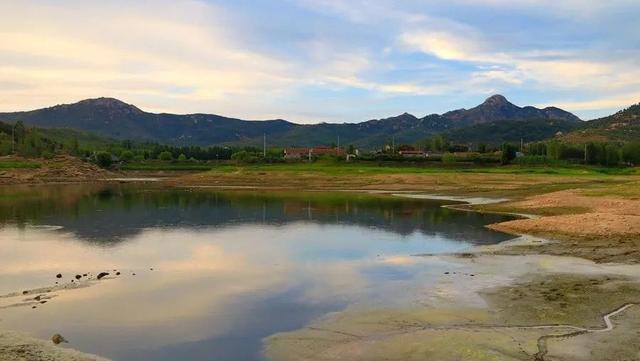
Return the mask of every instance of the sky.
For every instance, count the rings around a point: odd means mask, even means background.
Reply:
[[[476,106],[493,93],[503,94],[516,105],[557,106],[590,120],[640,102],[640,27],[637,22],[640,6],[639,0],[370,0],[181,0],[109,0],[0,0],[0,111],[27,110],[103,96],[114,97],[152,112],[192,113],[203,112],[248,119],[281,118],[301,123],[336,122],[356,122],[409,112],[417,116]]]

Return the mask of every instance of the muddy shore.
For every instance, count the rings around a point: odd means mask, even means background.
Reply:
[[[383,309],[363,309],[351,307],[313,322],[305,328],[272,336],[265,340],[265,351],[270,360],[421,360],[425,359],[452,360],[632,360],[639,359],[640,347],[637,343],[640,318],[640,266],[640,191],[638,179],[613,177],[605,181],[587,178],[576,180],[559,177],[521,177],[484,175],[484,180],[474,174],[447,184],[441,179],[435,182],[433,176],[405,177],[403,182],[392,184],[387,180],[362,187],[361,180],[350,180],[345,188],[373,190],[375,185],[385,192],[415,191],[443,196],[500,197],[502,202],[478,202],[457,207],[475,211],[519,213],[536,216],[488,226],[493,229],[524,236],[497,246],[478,247],[458,255],[412,257],[422,262],[443,258],[460,266],[436,285],[429,285],[420,297],[402,307]],[[93,360],[99,358],[52,345],[50,341],[39,341],[3,331],[0,335],[0,354],[16,356],[27,352],[47,360]],[[217,188],[261,187],[243,182],[207,182],[207,175],[192,174],[163,181],[172,186],[213,186]],[[604,317],[626,305],[631,306],[610,317],[611,330],[595,332],[607,327]],[[344,182],[332,183],[326,180],[323,189],[344,186]],[[462,186],[472,179],[478,183],[471,188]],[[265,182],[262,186],[273,187],[273,183]]]

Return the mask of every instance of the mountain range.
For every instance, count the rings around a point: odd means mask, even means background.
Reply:
[[[387,118],[370,120],[358,123],[341,123],[299,124],[280,119],[255,121],[232,118],[211,114],[188,114],[184,115],[146,112],[135,106],[113,98],[88,99],[72,104],[66,104],[30,111],[0,113],[0,121],[13,122],[20,120],[27,125],[45,128],[67,128],[89,132],[112,138],[149,141],[177,145],[242,144],[247,145],[262,144],[263,135],[267,136],[270,145],[288,146],[292,145],[301,146],[328,144],[338,142],[366,148],[378,147],[394,139],[398,143],[412,143],[435,134],[443,134],[458,142],[476,142],[499,143],[505,141],[531,141],[544,139],[553,136],[558,132],[571,132],[584,126],[584,122],[569,112],[553,107],[541,109],[532,106],[518,107],[501,95],[493,95],[477,106],[470,109],[460,109],[440,114],[431,114],[420,118],[407,113]]]

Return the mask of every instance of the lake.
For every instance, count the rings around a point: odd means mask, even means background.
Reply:
[[[437,261],[425,262],[415,254],[456,252],[480,244],[493,244],[512,237],[482,227],[487,224],[509,220],[510,216],[459,211],[441,207],[444,202],[377,195],[331,192],[222,191],[209,189],[174,189],[157,185],[113,184],[109,185],[67,185],[0,188],[0,295],[18,292],[18,296],[0,298],[0,328],[23,331],[46,340],[58,332],[70,341],[70,347],[118,360],[261,360],[262,339],[272,334],[301,328],[320,316],[349,307],[393,306],[415,296],[447,267]],[[45,304],[37,303],[20,292],[41,287],[54,287]],[[98,281],[96,274],[109,271],[110,275]],[[57,289],[69,283],[80,287]],[[78,281],[73,276],[87,274]]]

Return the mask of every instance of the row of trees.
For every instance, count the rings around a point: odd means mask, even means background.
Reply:
[[[235,160],[245,162],[282,162],[283,148],[270,148],[265,156],[262,149],[254,147],[194,146],[174,146],[151,143],[139,143],[126,140],[121,142],[106,142],[99,145],[85,142],[81,145],[76,135],[68,136],[62,140],[55,141],[44,135],[42,130],[27,127],[20,120],[14,124],[0,123],[0,155],[17,154],[27,157],[49,157],[59,153],[64,153],[83,156],[105,166],[109,165],[114,161],[128,162],[150,160],[175,161],[196,161]],[[539,164],[563,162],[607,166],[630,165],[640,165],[640,142],[617,143],[613,142],[590,142],[582,144],[572,144],[554,140],[528,143],[523,145],[506,143],[499,146],[487,144],[454,144],[439,134],[411,145],[400,145],[387,149],[387,156],[392,161],[397,151],[418,149],[443,155],[443,160],[466,159],[472,161],[477,158],[484,162],[484,156],[459,158],[451,156],[452,153],[473,152],[493,157],[499,156],[501,164],[508,164],[516,161],[522,164]],[[355,153],[353,146],[349,146],[349,153]]]
[[[17,154],[26,157],[43,157],[47,158],[51,157],[56,153],[63,151],[65,147],[61,144],[43,136],[37,128],[28,128],[24,126],[23,122],[19,121],[12,125],[4,123],[0,123],[0,155]]]
[[[640,165],[640,142],[632,142],[623,144],[614,142],[590,142],[583,144],[571,144],[553,140],[552,141],[531,143],[525,146],[525,155],[531,156],[535,156],[544,161],[566,161],[572,163],[579,163],[592,165],[611,166],[616,166],[622,163],[630,165]]]

